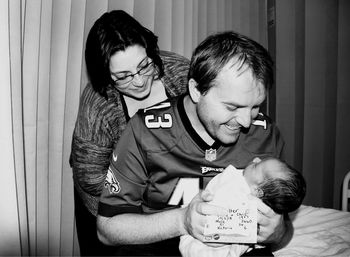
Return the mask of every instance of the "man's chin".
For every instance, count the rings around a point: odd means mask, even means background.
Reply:
[[[219,141],[223,144],[227,145],[231,144],[235,144],[238,140],[239,136],[239,132],[238,134],[233,136],[231,135],[232,136],[227,136],[219,138]]]

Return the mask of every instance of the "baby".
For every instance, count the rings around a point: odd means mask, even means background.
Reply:
[[[216,191],[228,190],[228,194],[232,195],[232,190],[238,187],[240,191],[246,187],[252,195],[259,198],[267,205],[279,214],[285,214],[295,210],[301,205],[306,193],[306,184],[302,174],[281,160],[274,158],[269,158],[262,160],[256,157],[243,171],[235,169],[231,164],[224,171],[213,178],[208,184],[206,188],[214,194],[214,200]],[[250,248],[249,244],[223,244],[223,246],[215,247],[205,244],[189,235],[185,235],[180,238],[180,243],[179,248],[183,257],[190,257],[199,256],[203,257],[210,256],[216,257],[239,256],[246,252]],[[235,176],[243,176],[239,182],[232,180],[233,172]]]

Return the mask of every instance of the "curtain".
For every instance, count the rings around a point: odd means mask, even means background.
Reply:
[[[72,172],[68,162],[70,151],[71,138],[75,123],[78,107],[80,94],[87,82],[84,58],[84,47],[87,34],[95,20],[104,12],[114,9],[121,9],[125,10],[158,35],[160,49],[175,51],[189,58],[195,46],[209,34],[224,30],[236,30],[251,37],[267,47],[266,1],[243,0],[11,0],[0,0],[0,51],[2,59],[0,65],[0,80],[2,91],[0,95],[0,111],[2,123],[0,130],[2,177],[0,181],[1,204],[0,223],[0,255],[45,255],[68,256],[80,255],[75,231]]]
[[[0,192],[2,196],[0,202],[1,213],[0,216],[0,255],[20,255],[22,250],[28,252],[28,237],[26,200],[25,187],[23,131],[22,128],[22,113],[21,104],[22,100],[21,91],[21,84],[22,80],[21,71],[21,23],[20,14],[21,10],[19,1],[0,1],[0,53],[1,57],[0,68],[0,83],[2,91],[0,95],[0,115],[2,123],[0,129],[0,136],[1,154],[0,161],[2,165],[1,171]]]
[[[350,108],[350,89],[349,82],[350,66],[349,62],[350,56],[350,29],[350,2],[346,0],[336,0],[332,1],[324,0],[281,0],[276,2],[273,6],[276,17],[275,23],[276,45],[276,76],[275,99],[276,121],[286,142],[286,160],[305,174],[307,185],[307,193],[304,203],[309,205],[340,209],[342,184],[345,175],[350,169],[350,140],[349,136],[350,126],[349,112]]]

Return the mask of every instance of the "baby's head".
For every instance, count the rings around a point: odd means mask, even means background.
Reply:
[[[247,182],[251,189],[252,193],[273,209],[277,213],[281,214],[290,212],[296,210],[301,205],[306,193],[306,183],[301,173],[296,170],[286,163],[278,159],[274,158],[261,159],[255,158],[252,163],[251,163],[244,169],[243,174]]]

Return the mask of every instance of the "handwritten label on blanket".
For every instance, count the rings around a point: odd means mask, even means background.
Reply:
[[[235,203],[235,206],[230,206],[228,209],[228,214],[221,216],[206,216],[206,224],[204,229],[205,241],[208,242],[233,243],[256,243],[257,239],[257,209],[256,202],[252,200],[246,199],[243,201]]]

